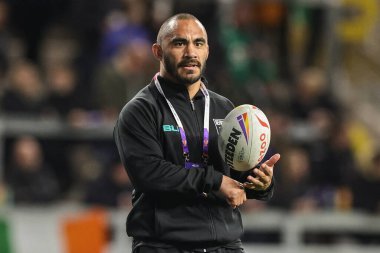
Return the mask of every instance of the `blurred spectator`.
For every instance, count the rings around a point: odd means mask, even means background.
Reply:
[[[46,30],[39,46],[39,62],[43,70],[47,70],[57,65],[66,65],[70,66],[76,61],[80,51],[80,45],[77,38],[75,38],[74,33],[66,27],[62,25],[56,24],[51,24]]]
[[[152,28],[150,28],[153,37],[155,36],[155,32],[159,30],[162,23],[174,13],[173,10],[173,1],[171,0],[156,0],[154,1],[150,1],[152,5],[152,7],[151,5],[152,11],[151,15],[152,15],[150,26]],[[178,1],[175,2],[178,3]],[[201,8],[196,8],[199,9]]]
[[[98,179],[88,185],[84,201],[89,204],[100,205],[110,207],[130,207],[132,203],[131,200],[132,187],[128,176],[121,163],[118,162],[113,164],[108,168],[107,168],[103,174],[98,177]]]
[[[42,82],[38,67],[33,63],[25,61],[18,61],[10,66],[9,75],[9,83],[4,92],[3,96],[1,109],[2,109],[4,113],[28,114],[33,115],[40,115],[46,110],[46,91],[43,83]]]
[[[276,193],[268,203],[270,206],[279,208],[285,210],[293,211],[297,212],[310,210],[311,211],[319,207],[317,202],[309,192],[310,188],[310,180],[311,172],[310,174],[311,167],[309,155],[302,147],[288,147],[286,151],[283,154],[284,160],[280,163],[280,167],[275,171],[276,183]]]
[[[322,47],[327,20],[327,8],[324,6],[315,6],[307,8],[306,9],[308,15],[307,20],[308,30],[306,42],[304,50],[304,54],[303,63],[305,67],[315,66],[321,59],[320,58]]]
[[[289,61],[288,42],[287,33],[289,24],[287,18],[288,14],[288,6],[283,1],[271,0],[269,1],[254,1],[254,12],[253,16],[258,32],[258,38],[265,43],[269,44],[273,63],[272,70],[276,78],[280,75],[285,78],[289,77]],[[261,67],[259,61],[255,68],[260,72],[266,69]]]
[[[338,112],[338,106],[332,96],[327,86],[327,81],[325,77],[325,73],[320,69],[315,67],[311,67],[303,70],[299,75],[297,79],[295,87],[294,96],[291,101],[291,105],[290,109],[292,116],[296,120],[309,120],[312,114],[317,110],[321,109],[325,109],[331,111],[335,116]]]
[[[370,166],[369,170],[358,174],[356,178],[352,181],[352,185],[354,198],[354,208],[367,212],[380,214],[380,150],[374,156],[372,161],[372,165]]]
[[[101,49],[100,53],[102,62],[110,59],[119,52],[120,48],[125,46],[135,41],[151,41],[149,36],[150,34],[146,26],[147,17],[148,9],[147,11],[148,2],[143,0],[120,0],[121,7],[110,12],[106,18],[104,35],[101,41]]]
[[[104,18],[112,5],[120,0],[90,0],[76,0],[74,1],[64,1],[68,7],[68,13],[64,20],[67,25],[66,28],[73,34],[77,44],[77,52],[74,64],[77,73],[80,93],[86,103],[89,107],[93,107],[93,88],[93,81],[96,68],[98,63],[100,43],[102,36]]]
[[[325,164],[326,170],[325,180],[331,184],[338,186],[346,186],[351,182],[355,175],[356,171],[358,171],[357,165],[354,158],[353,153],[352,147],[348,136],[348,132],[349,124],[344,121],[339,121],[334,125],[329,137],[329,141],[326,148],[327,149],[328,157]]]
[[[105,114],[106,118],[114,120],[122,108],[141,88],[147,84],[154,74],[152,65],[154,64],[153,58],[151,54],[150,44],[145,41],[135,41],[121,47],[117,53],[113,57],[111,61],[101,66],[99,70],[95,81],[96,85],[96,95],[95,99],[99,107]]]
[[[118,8],[114,9],[108,13],[106,17],[104,30],[100,48],[100,62],[94,77],[94,100],[97,108],[101,110],[105,119],[113,122],[122,108],[141,88],[147,84],[154,74],[152,71],[152,66],[155,62],[151,53],[151,42],[149,26],[150,17],[148,9],[150,5],[150,1],[120,0]]]
[[[267,98],[267,84],[273,82],[277,77],[277,69],[274,51],[275,41],[274,39],[265,35],[269,28],[274,26],[282,12],[282,9],[279,2],[273,3],[272,7],[268,6],[264,3],[258,3],[254,1],[239,0],[234,2],[231,20],[227,20],[223,19],[220,25],[221,41],[226,53],[226,66],[232,78],[232,82],[235,86],[236,98],[231,98],[237,101],[237,104],[246,103],[252,103],[261,107],[269,102]],[[273,6],[273,16],[270,13]],[[268,12],[262,10],[269,10]]]
[[[77,79],[73,68],[67,65],[55,65],[52,67],[48,68],[46,73],[49,92],[47,99],[47,106],[52,113],[64,119],[68,118],[67,117],[73,110],[82,108],[81,98],[77,92]]]
[[[69,166],[71,170],[71,174],[72,182],[70,191],[69,196],[70,199],[78,201],[82,199],[85,194],[87,186],[92,182],[99,178],[102,172],[103,166],[99,159],[99,155],[95,153],[95,151],[93,147],[87,143],[83,143],[75,146],[70,149],[69,158]]]
[[[312,1],[291,1],[287,3],[288,10],[286,26],[284,31],[286,38],[286,47],[284,47],[284,51],[286,58],[279,60],[284,64],[286,64],[291,78],[295,78],[302,69],[314,66],[323,66],[325,54],[323,53],[323,49],[327,24],[328,23],[327,16],[328,5],[322,4],[317,4]]]
[[[354,158],[352,148],[347,134],[348,124],[340,119],[331,117],[329,121],[325,124],[318,124],[321,126],[320,130],[324,133],[313,141],[304,145],[310,156],[311,163],[310,180],[309,188],[311,193],[317,201],[320,208],[337,208],[341,210],[348,210],[352,207],[350,183],[353,179],[358,169]]]
[[[57,89],[55,84],[59,79],[62,84],[63,76],[66,76],[66,88],[68,85],[69,78],[74,82],[70,85],[74,86],[70,92],[64,96],[61,91],[57,98],[59,100],[67,100],[62,97],[73,96],[75,96],[73,103],[84,108],[89,109],[93,108],[93,92],[92,81],[83,77],[87,68],[91,69],[94,67],[89,64],[82,65],[79,59],[85,50],[83,49],[84,45],[80,43],[73,30],[70,30],[62,24],[52,24],[47,29],[43,37],[40,45],[39,62],[41,67],[47,76],[48,82],[47,84],[51,91],[53,91],[53,96],[57,96]],[[91,65],[95,65],[97,60],[93,59]],[[92,53],[92,58],[97,53]],[[80,96],[80,104],[77,103]],[[50,80],[53,83],[49,83]],[[66,72],[66,74],[61,73]]]
[[[58,199],[60,191],[57,179],[46,162],[44,156],[42,149],[38,141],[34,138],[30,136],[25,136],[17,139],[13,145],[12,150],[10,163],[8,169],[10,176],[10,185],[14,200],[16,204],[38,204],[49,203]]]

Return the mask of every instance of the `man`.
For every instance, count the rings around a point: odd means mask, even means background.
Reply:
[[[198,19],[189,14],[178,14],[168,19],[160,28],[156,42],[152,47],[153,54],[160,63],[160,69],[150,84],[141,90],[122,110],[114,131],[115,139],[121,159],[128,173],[134,188],[133,205],[127,220],[127,234],[133,237],[133,252],[244,252],[239,238],[243,232],[241,217],[238,207],[244,203],[248,198],[267,199],[271,197],[273,189],[272,177],[274,164],[279,160],[280,156],[276,154],[258,168],[245,175],[229,169],[218,153],[216,119],[223,119],[234,107],[228,99],[206,89],[206,81],[202,76],[209,53],[207,33]]]

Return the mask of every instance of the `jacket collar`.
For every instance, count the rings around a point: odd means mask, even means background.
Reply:
[[[188,94],[187,89],[184,85],[173,82],[158,75],[157,77],[165,94],[168,98],[172,97],[176,97],[178,96],[183,97],[187,99],[189,99],[189,95]],[[198,99],[204,96],[201,90],[199,90],[193,99]],[[205,85],[207,87],[208,82],[204,76],[203,77],[202,75],[201,80]],[[154,80],[153,82],[153,87],[154,85]]]

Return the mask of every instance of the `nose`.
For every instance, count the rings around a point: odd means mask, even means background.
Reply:
[[[197,58],[197,55],[195,45],[192,43],[190,43],[186,45],[184,56],[188,58]]]

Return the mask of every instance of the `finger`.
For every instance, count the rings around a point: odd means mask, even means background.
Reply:
[[[280,154],[278,154],[278,153],[274,155],[263,164],[265,164],[271,167],[273,167],[277,162],[280,158],[281,157]]]
[[[261,165],[260,170],[267,176],[272,177],[273,173],[273,167],[271,167],[265,164],[262,164],[262,167]]]
[[[271,179],[271,177],[272,176],[268,175],[262,171],[257,169],[255,169],[254,172],[256,175],[257,176],[253,178],[255,178],[262,182],[265,185],[269,183],[270,183]]]
[[[245,182],[244,185],[245,188],[248,189],[255,189],[255,185],[253,183],[249,182]]]
[[[262,178],[269,176],[265,173],[265,172],[259,169],[254,169],[254,171],[253,171],[256,176]]]
[[[255,178],[251,176],[250,175],[247,179],[250,181],[255,188],[262,187],[264,187],[264,183],[260,181],[261,180]]]
[[[270,183],[271,179],[268,175],[267,177],[262,171],[260,176],[259,174],[257,177],[252,177],[255,179],[259,181],[264,184],[264,186]]]

